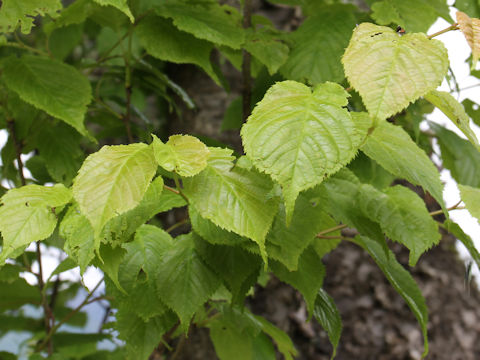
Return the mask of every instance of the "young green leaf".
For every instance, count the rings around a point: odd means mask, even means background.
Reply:
[[[86,216],[92,225],[96,235],[100,235],[102,228],[110,219],[135,207],[142,199],[156,171],[157,167],[153,153],[152,147],[142,143],[127,145],[105,146],[99,151],[91,155],[85,160],[73,184],[73,194],[80,207],[81,212]]]
[[[0,229],[3,239],[3,244],[2,251],[0,255],[0,266],[16,250],[29,244],[34,241],[42,240],[51,235],[55,228],[57,223],[57,217],[55,213],[55,208],[65,205],[70,201],[72,196],[71,191],[59,183],[52,187],[48,187],[36,185],[29,185],[14,189],[9,190],[1,199],[2,205],[0,208]]]
[[[248,29],[247,36],[244,48],[258,60],[267,67],[268,71],[271,75],[275,74],[288,58],[289,48],[283,41],[282,43],[281,35],[271,31],[259,29],[252,31],[252,29]],[[224,128],[223,123],[221,128]]]
[[[364,236],[357,236],[354,241],[367,251],[383,272],[388,280],[395,289],[404,299],[416,317],[421,327],[424,339],[424,350],[423,357],[427,356],[428,350],[427,326],[428,320],[428,314],[425,300],[420,291],[417,284],[408,271],[403,268],[396,259],[394,253],[390,251],[386,255],[384,250],[376,241]]]
[[[174,171],[181,176],[186,177],[190,177],[195,175],[202,171],[207,166],[207,162],[210,152],[206,146],[198,138],[188,135],[172,135],[165,144],[154,135],[153,136],[153,144],[154,154],[158,164],[168,171]]]
[[[241,132],[242,138],[246,153],[258,169],[268,174],[282,186],[285,203],[287,224],[291,220],[297,196],[302,191],[315,186],[349,162],[354,156],[363,138],[358,132],[349,112],[343,108],[347,103],[347,94],[340,85],[332,83],[319,84],[312,90],[305,85],[292,81],[285,81],[276,84],[269,89],[262,101],[258,103]]]
[[[93,0],[100,5],[104,6],[108,6],[109,5],[115,7],[126,15],[127,15],[131,22],[134,23],[135,20],[132,14],[128,5],[128,0]]]
[[[14,32],[19,24],[22,33],[26,34],[30,33],[33,26],[35,17],[39,15],[42,16],[49,15],[52,17],[56,17],[58,11],[62,9],[62,4],[60,0],[3,0],[0,11],[0,33]]]
[[[225,45],[238,50],[244,41],[245,37],[244,31],[241,25],[241,17],[237,9],[227,6],[221,6],[215,3],[201,5],[189,4],[183,4],[177,1],[166,0],[156,7],[157,14],[163,17],[167,17],[172,19],[175,26],[179,29],[195,36],[196,38],[205,40],[220,45]]]
[[[194,314],[212,294],[216,291],[220,284],[220,278],[207,267],[202,260],[195,249],[193,234],[183,235],[177,238],[174,247],[165,253],[161,260],[157,264],[157,290],[158,296],[162,299],[165,304],[175,311],[180,318],[183,328],[187,330],[191,319]]]
[[[61,236],[65,239],[64,250],[70,258],[72,258],[80,267],[80,273],[83,275],[87,267],[95,257],[95,240],[93,228],[87,218],[81,214],[77,205],[73,205],[68,210],[61,222],[59,228]]]
[[[416,185],[420,185],[432,195],[445,210],[445,205],[443,199],[443,188],[438,170],[422,149],[417,146],[406,132],[401,127],[393,125],[387,122],[381,122],[367,138],[366,142],[361,149],[365,154],[378,163],[389,172],[400,178],[404,178]]]
[[[220,80],[216,74],[210,61],[210,54],[213,48],[213,44],[204,40],[198,39],[188,33],[179,30],[174,26],[170,20],[155,16],[148,16],[140,22],[136,28],[136,32],[140,39],[142,45],[149,54],[161,60],[182,64],[189,63],[194,64],[200,67],[218,84],[220,84]]]
[[[284,332],[261,316],[253,315],[253,317],[260,325],[261,330],[265,333],[269,335],[276,344],[279,352],[284,356],[285,360],[292,360],[298,355],[297,351],[294,346],[290,337]]]
[[[286,78],[312,84],[317,84],[326,81],[342,81],[345,77],[341,63],[341,58],[348,44],[350,37],[350,33],[355,26],[356,20],[354,14],[354,8],[350,5],[332,5],[323,7],[312,16],[307,18],[300,26],[297,30],[287,35],[287,39],[291,39],[293,45],[287,61],[280,71]]]
[[[3,79],[8,88],[18,94],[23,100],[72,126],[83,135],[88,134],[83,122],[87,107],[91,100],[91,90],[90,83],[87,78],[73,67],[57,60],[37,56],[25,55],[20,58],[12,56],[5,61],[3,71]]]
[[[440,41],[428,39],[425,34],[417,33],[400,36],[390,28],[367,23],[362,23],[355,29],[349,45],[342,59],[346,75],[351,85],[359,92],[368,111],[374,119],[383,120],[395,114],[408,106],[412,102],[440,85],[448,69],[448,57],[446,49]]]
[[[470,127],[470,118],[466,113],[464,107],[450,94],[446,92],[433,90],[423,97],[442,111],[465,135],[476,148],[480,150],[480,145],[476,136],[472,129]]]
[[[473,71],[480,56],[480,19],[476,18],[471,18],[466,14],[460,11],[459,10],[456,14],[457,23],[461,31],[464,35],[469,45],[472,50],[472,63],[471,67]]]
[[[211,221],[220,227],[251,239],[258,244],[263,258],[266,262],[265,243],[265,238],[275,216],[277,205],[277,200],[269,196],[273,186],[271,182],[267,177],[252,170],[248,170],[237,167],[232,168],[233,164],[232,150],[216,148],[210,148],[210,157],[206,168],[196,176],[184,179],[184,191],[191,204],[199,213],[203,217]]]
[[[338,310],[332,298],[321,288],[320,288],[316,299],[314,312],[313,314],[315,318],[321,325],[325,330],[333,347],[333,350],[331,358],[332,360],[335,358],[336,352],[341,335],[342,331],[342,323],[340,315]]]

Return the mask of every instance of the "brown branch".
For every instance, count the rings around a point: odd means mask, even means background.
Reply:
[[[18,171],[22,186],[26,186],[26,181],[24,175],[24,170],[23,172],[24,166],[21,158],[22,150],[22,146],[18,141],[17,136],[16,138],[15,121],[12,119],[7,119],[7,127],[15,148]]]
[[[427,36],[428,39],[431,39],[437,36],[452,30],[457,30],[459,29],[458,24],[459,23],[455,23],[446,28],[433,34]]]
[[[129,144],[134,142],[131,130],[131,108],[132,86],[131,81],[132,75],[132,71],[130,63],[132,47],[132,32],[130,29],[128,33],[129,34],[128,39],[128,47],[126,52],[124,56],[125,64],[125,83],[126,103],[126,107],[125,114],[123,118]]]

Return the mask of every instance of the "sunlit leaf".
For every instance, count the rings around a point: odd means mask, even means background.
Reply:
[[[464,35],[469,45],[472,50],[472,69],[474,69],[477,62],[480,56],[480,19],[476,18],[471,18],[466,14],[464,12],[458,11],[456,15],[457,22],[460,29]]]

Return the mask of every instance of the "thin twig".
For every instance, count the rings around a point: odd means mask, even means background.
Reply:
[[[38,286],[40,291],[42,295],[42,305],[44,312],[44,322],[45,330],[46,334],[49,334],[54,323],[55,319],[50,307],[48,301],[47,297],[45,293],[45,284],[43,280],[42,258],[40,246],[40,242],[36,242],[37,261],[39,265],[39,270],[37,278],[38,280]],[[53,354],[53,342],[49,338],[47,343],[46,343],[48,354],[51,355]]]
[[[460,210],[465,209],[465,207],[461,207],[459,206],[462,201],[461,199],[459,202],[452,206],[448,208],[447,207],[447,211],[456,210]],[[438,215],[443,213],[443,210],[436,210],[438,211],[433,211],[429,213],[432,216]]]
[[[164,185],[164,189],[165,189],[178,195],[180,195],[180,192],[178,190],[167,185]]]
[[[189,201],[185,194],[183,193],[182,188],[180,184],[179,178],[177,174],[175,173],[173,173],[173,176],[176,187],[180,196],[182,196],[187,203],[189,202]]]
[[[453,30],[457,30],[459,29],[458,24],[459,23],[455,23],[446,28],[433,34],[427,36],[428,39],[431,39],[437,36],[442,34]]]
[[[323,235],[339,230],[341,230],[347,227],[347,225],[345,224],[341,224],[334,227],[330,228],[329,228],[318,233],[317,233],[315,237],[320,238],[324,237],[323,236]]]
[[[18,141],[16,134],[15,125],[15,121],[12,119],[7,119],[7,127],[11,138],[13,142],[16,154],[17,165],[18,167],[18,172],[22,186],[26,186],[26,181],[24,175],[24,170],[23,172],[24,166],[21,158],[22,150],[22,146]]]
[[[181,226],[190,222],[188,218],[186,218],[174,224],[165,230],[168,234],[169,233]]]
[[[82,309],[85,305],[89,304],[90,299],[101,284],[104,279],[102,278],[95,286],[92,290],[86,297],[83,302],[69,313],[61,320],[54,326],[52,327],[45,337],[40,345],[38,346],[37,351],[42,351],[49,342],[50,344],[50,340],[60,326],[67,322],[67,321]],[[100,297],[96,299],[100,300]]]
[[[132,47],[132,31],[129,31],[128,41],[128,45],[126,53],[124,54],[125,68],[125,84],[126,102],[126,106],[125,115],[123,118],[129,144],[134,142],[131,130],[131,108],[132,86],[131,82],[132,72],[130,62]]]

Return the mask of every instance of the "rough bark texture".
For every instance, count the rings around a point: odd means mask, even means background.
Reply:
[[[324,259],[327,269],[324,288],[334,298],[342,316],[344,328],[336,359],[341,360],[380,360],[419,359],[423,349],[422,334],[415,318],[399,294],[395,292],[368,254],[351,244],[343,243]],[[465,284],[465,267],[463,261],[459,260],[454,245],[455,239],[445,234],[441,244],[422,256],[417,266],[410,269],[426,298],[430,316],[429,327],[430,351],[427,359],[450,360],[469,360],[480,359],[480,294],[473,283],[469,289]],[[170,75],[187,90],[197,105],[197,110],[184,109],[182,118],[170,123],[170,133],[187,133],[207,136],[228,144],[241,153],[241,142],[238,131],[219,132],[225,108],[241,91],[241,76],[230,64],[223,64],[222,68],[231,87],[230,93],[214,84],[207,76],[192,66],[171,66]],[[265,288],[257,288],[254,297],[248,300],[248,305],[253,312],[264,316],[289,334],[292,338],[299,352],[298,359],[321,360],[330,358],[331,350],[327,335],[315,321],[304,323],[307,316],[302,296],[290,287],[273,278]],[[194,329],[178,358],[191,360],[200,359],[217,359],[206,329]],[[283,27],[295,26],[295,15],[291,10],[277,7],[260,7],[258,2],[256,10],[268,15]],[[407,267],[408,255],[406,250],[394,244],[393,248],[400,262]]]

